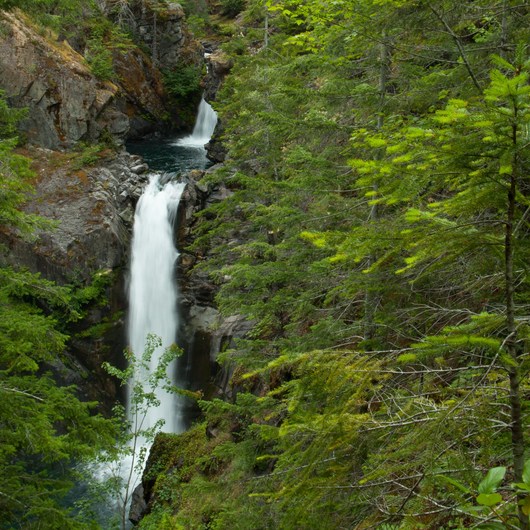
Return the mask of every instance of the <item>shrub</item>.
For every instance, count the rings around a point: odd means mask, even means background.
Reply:
[[[201,73],[200,69],[194,66],[183,66],[172,70],[168,70],[164,71],[164,84],[169,95],[179,98],[184,98],[199,91],[200,87],[200,81]]]
[[[237,16],[245,7],[245,0],[221,0],[221,13],[226,16],[233,17]]]
[[[88,41],[88,51],[86,59],[94,76],[103,81],[107,81],[116,77],[113,67],[112,55],[111,53],[100,40],[92,39]]]

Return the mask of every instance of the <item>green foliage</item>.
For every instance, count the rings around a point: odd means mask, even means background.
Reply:
[[[27,112],[26,109],[14,109],[9,106],[6,100],[4,91],[0,89],[0,138],[2,140],[16,137],[17,133],[17,123],[26,116]]]
[[[231,17],[235,17],[244,9],[245,5],[245,0],[221,0],[221,13],[226,16]]]
[[[453,2],[331,2],[288,0],[268,3],[269,40],[259,39],[262,17],[245,13],[237,19],[259,21],[260,28],[239,27],[237,42],[228,44],[236,63],[216,100],[229,153],[225,167],[206,177],[205,185],[226,184],[233,194],[201,215],[195,249],[202,254],[207,247],[212,258],[201,264],[221,286],[217,300],[222,313],[244,315],[252,325],[251,331],[221,355],[233,370],[234,402],[206,404],[204,413],[217,444],[215,472],[194,471],[192,479],[179,480],[179,500],[171,496],[177,519],[189,528],[205,522],[212,528],[378,528],[528,527],[526,493],[503,484],[504,468],[521,486],[525,470],[520,461],[527,447],[526,434],[528,403],[527,321],[529,248],[528,243],[528,67],[522,43],[527,41],[526,19],[485,1],[477,7]],[[190,507],[193,496],[209,499],[203,510]],[[503,58],[489,56],[497,46]]]
[[[205,17],[198,15],[189,15],[187,18],[187,22],[194,36],[199,37],[203,36],[203,37],[207,35],[207,31],[206,31],[209,26],[209,22],[207,17]]]
[[[84,142],[78,142],[75,147],[72,153],[71,164],[72,169],[79,170],[94,165],[101,159],[101,155],[106,147],[102,143],[92,144]]]
[[[16,229],[21,235],[30,238],[36,228],[50,228],[50,223],[34,215],[20,211],[21,204],[26,200],[32,189],[30,181],[33,176],[30,166],[30,160],[15,153],[14,150],[18,142],[15,132],[17,123],[25,114],[24,110],[11,109],[8,105],[4,93],[0,91],[0,226]]]
[[[0,395],[3,405],[0,411],[0,471],[2,478],[0,489],[1,528],[81,528],[82,524],[65,505],[64,500],[78,477],[74,465],[113,445],[115,432],[114,425],[95,413],[96,403],[84,403],[79,400],[75,386],[59,387],[50,370],[60,364],[68,338],[66,332],[67,324],[80,318],[83,305],[94,296],[90,291],[73,294],[70,288],[58,286],[30,272],[0,267]],[[51,225],[39,217],[22,212],[20,208],[32,190],[30,180],[33,176],[28,159],[14,153],[17,139],[8,137],[14,133],[16,121],[24,114],[19,111],[11,111],[1,98],[0,183],[0,229],[4,231],[15,230],[29,238],[35,228],[50,229]]]
[[[183,65],[171,71],[166,70],[164,73],[164,84],[168,93],[172,96],[178,98],[185,98],[198,93],[200,86],[199,84],[201,75],[200,70],[194,66],[187,66]]]
[[[30,159],[15,153],[14,149],[17,143],[17,138],[0,140],[0,225],[16,230],[21,236],[31,239],[34,235],[34,230],[38,228],[49,228],[53,225],[48,221],[29,213],[20,211],[21,204],[26,201],[32,190],[30,180],[33,176],[30,166]]]
[[[218,306],[225,315],[243,315],[252,329],[221,355],[232,373],[232,400],[203,403],[205,423],[178,437],[158,437],[160,450],[147,473],[155,486],[151,512],[142,527],[225,528],[528,528],[528,464],[524,464],[528,427],[528,265],[530,258],[528,215],[529,74],[525,47],[530,35],[526,9],[509,3],[457,2],[279,0],[221,3],[227,17],[245,11],[222,30],[235,38],[222,46],[236,62],[216,99],[230,156],[223,168],[205,176],[205,185],[226,185],[233,194],[200,214],[194,251],[211,256],[200,265],[219,285]],[[177,98],[189,97],[198,86],[198,72],[182,69],[166,74],[167,89]],[[112,51],[112,38],[96,24],[89,33],[98,45]],[[25,362],[32,367],[28,347]]]
[[[113,68],[112,53],[102,41],[96,38],[94,38],[88,41],[88,50],[86,58],[92,72],[96,77],[102,81],[108,81],[113,79],[116,75]]]

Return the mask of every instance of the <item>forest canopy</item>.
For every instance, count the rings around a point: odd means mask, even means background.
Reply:
[[[434,528],[528,529],[530,525],[529,376],[530,153],[530,6],[514,1],[318,0],[223,0],[207,13],[189,0],[184,6],[195,27],[216,43],[234,66],[213,102],[223,127],[221,139],[228,151],[225,163],[205,175],[203,185],[227,185],[231,194],[199,215],[193,246],[185,250],[205,258],[198,267],[218,283],[217,305],[224,315],[242,317],[253,327],[220,355],[226,372],[231,374],[231,395],[202,403],[203,420],[183,435],[158,437],[159,462],[145,473],[153,493],[148,513],[139,528],[292,529],[377,528],[383,530]],[[8,405],[1,412],[0,446],[0,512],[9,514],[0,527],[29,527],[37,521],[70,524],[57,499],[69,487],[53,473],[76,453],[88,454],[110,435],[104,422],[46,374],[46,362],[63,350],[67,335],[58,320],[77,318],[71,292],[24,271],[0,269],[0,392]],[[17,209],[28,191],[29,163],[15,153],[15,113],[1,102],[1,225],[30,234],[42,221]],[[67,19],[75,2],[28,2],[23,7]],[[93,47],[105,59],[105,39],[95,31]],[[104,60],[99,66],[102,79],[113,77]]]
[[[180,481],[179,501],[159,502],[157,519],[169,506],[179,510],[173,520],[186,527],[205,519],[214,528],[528,528],[529,501],[528,426],[528,231],[529,97],[528,6],[511,2],[322,1],[249,1],[238,18],[239,35],[222,46],[236,63],[215,102],[224,126],[229,161],[206,181],[227,184],[234,194],[204,214],[194,249],[213,248],[213,256],[204,266],[219,283],[218,305],[226,315],[243,315],[254,327],[222,356],[233,370],[234,400],[203,403],[206,421],[195,434],[216,457],[215,470],[199,458],[189,464],[193,478]],[[211,436],[212,428],[224,430],[229,440]],[[199,496],[207,501],[200,507],[186,501]]]

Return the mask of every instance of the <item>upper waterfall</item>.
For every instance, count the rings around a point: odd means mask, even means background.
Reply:
[[[191,135],[180,139],[176,143],[177,145],[194,147],[202,147],[209,142],[214,132],[217,122],[217,115],[209,103],[208,104],[203,97],[200,103],[195,125]]]

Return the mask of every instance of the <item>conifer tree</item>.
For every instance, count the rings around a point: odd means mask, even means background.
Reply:
[[[38,274],[0,266],[0,396],[2,403],[0,410],[0,528],[79,528],[84,525],[73,517],[62,501],[72,487],[74,476],[74,464],[104,448],[112,445],[114,429],[111,423],[95,413],[95,403],[84,403],[78,399],[75,387],[59,387],[49,371],[64,351],[67,339],[64,323],[80,318],[79,308],[71,290],[43,279]],[[52,228],[49,222],[19,210],[32,188],[29,181],[33,174],[30,169],[30,160],[13,152],[18,140],[12,135],[21,112],[9,109],[4,99],[0,100],[0,230],[18,232],[21,237],[33,237],[35,228]]]

